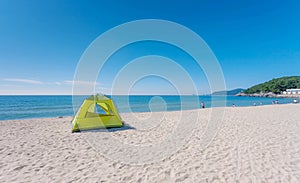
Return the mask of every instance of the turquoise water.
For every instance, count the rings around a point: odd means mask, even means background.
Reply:
[[[74,115],[74,111],[78,108],[80,103],[84,100],[85,96],[77,96],[76,100],[78,104],[73,111],[72,100],[72,96],[0,96],[0,120],[34,118],[48,117],[69,116]],[[206,107],[212,107],[211,96],[128,96],[112,96],[113,99],[120,113],[133,112],[166,111],[186,110],[191,109],[200,108],[200,102],[204,102]],[[233,103],[237,106],[252,106],[254,102],[259,106],[261,102],[264,105],[271,105],[273,101],[278,100],[280,104],[292,103],[293,99],[260,98],[250,97],[245,97],[227,96],[226,98],[222,97],[215,97],[214,107],[222,106],[222,101],[226,100],[226,106],[232,106]]]

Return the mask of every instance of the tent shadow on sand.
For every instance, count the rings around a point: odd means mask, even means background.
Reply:
[[[94,129],[81,131],[81,133],[89,133],[93,132],[91,133],[106,132],[112,132],[123,131],[132,130],[136,130],[136,128],[129,125],[125,123],[123,123],[123,127],[113,128],[108,128]]]

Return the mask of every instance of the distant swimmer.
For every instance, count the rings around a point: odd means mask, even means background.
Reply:
[[[203,108],[204,110],[205,106],[205,105],[203,101],[201,103],[201,108]]]

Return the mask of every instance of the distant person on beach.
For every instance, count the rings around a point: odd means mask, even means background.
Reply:
[[[253,106],[256,106],[256,102],[255,103],[254,101]]]
[[[276,99],[275,104],[279,104],[279,101],[277,100]]]
[[[236,107],[234,103],[232,105],[233,108]]]
[[[205,106],[205,105],[203,101],[201,103],[201,108],[203,108],[204,110]]]

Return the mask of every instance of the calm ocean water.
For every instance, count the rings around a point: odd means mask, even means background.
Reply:
[[[71,116],[76,112],[76,110],[83,101],[86,96],[77,96],[75,100],[77,104],[73,110],[72,100],[72,96],[0,96],[0,120],[34,118],[48,117]],[[211,107],[211,96],[128,96],[112,96],[113,99],[120,113],[133,112],[166,111],[186,110],[191,109],[200,108],[200,102],[204,102],[206,107]],[[245,97],[227,96],[226,98],[222,97],[215,97],[216,102],[214,106],[221,106],[222,101],[226,100],[226,105],[231,107],[233,103],[237,106],[251,106],[255,103],[259,106],[261,102],[264,105],[271,105],[273,101],[278,100],[280,104],[292,103],[293,99],[283,98],[278,99],[274,98],[265,98]]]

